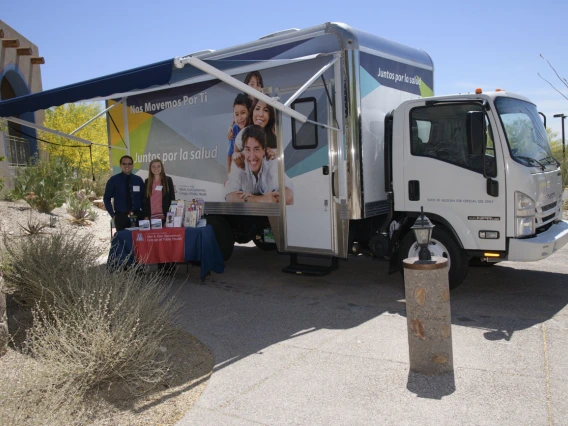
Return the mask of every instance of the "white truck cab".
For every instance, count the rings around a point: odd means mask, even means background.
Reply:
[[[476,94],[434,97],[406,101],[394,110],[392,122],[392,154],[394,211],[411,215],[423,208],[427,215],[436,225],[430,247],[433,255],[450,257],[450,282],[454,288],[465,278],[469,258],[479,262],[518,261],[536,261],[549,256],[568,242],[568,222],[562,220],[562,177],[559,163],[553,158],[547,134],[534,104],[524,97],[503,91],[483,93],[478,89]],[[404,258],[414,255],[418,251],[411,232],[401,238],[399,257]]]

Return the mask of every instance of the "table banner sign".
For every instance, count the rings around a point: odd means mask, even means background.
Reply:
[[[132,234],[135,255],[137,260],[142,263],[149,264],[172,262],[184,262],[185,232],[185,228],[166,228],[161,230],[141,231],[133,231]]]

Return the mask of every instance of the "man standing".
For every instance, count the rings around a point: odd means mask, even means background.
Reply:
[[[126,155],[120,158],[120,165],[122,172],[113,176],[108,180],[103,198],[106,209],[110,215],[114,220],[116,230],[119,231],[131,226],[129,216],[142,217],[142,203],[144,191],[144,182],[141,177],[132,174],[133,162],[132,157]],[[110,202],[113,198],[113,203]]]

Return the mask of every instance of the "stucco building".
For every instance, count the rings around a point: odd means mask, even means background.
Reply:
[[[0,100],[5,100],[42,91],[41,65],[45,63],[44,58],[40,56],[38,47],[0,19]],[[39,152],[35,129],[8,122],[0,131],[0,154],[6,157],[7,161],[0,163],[0,174],[6,178],[6,187],[12,187],[11,182],[16,167],[27,164],[29,158]],[[26,113],[16,117],[37,124],[43,124],[44,116],[43,110],[35,112]]]

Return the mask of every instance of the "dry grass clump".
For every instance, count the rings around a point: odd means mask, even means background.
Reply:
[[[109,272],[103,265],[97,265],[98,249],[94,248],[90,236],[60,233],[14,238],[4,236],[5,252],[5,291],[14,294],[32,308],[33,321],[20,348],[26,362],[14,368],[14,377],[0,387],[0,424],[85,424],[90,416],[100,415],[94,408],[110,390],[126,395],[140,395],[163,383],[171,369],[166,344],[178,335],[177,319],[181,306],[170,294],[170,278],[162,274],[142,274],[142,266],[138,265]]]
[[[83,396],[69,386],[57,386],[49,380],[49,375],[43,365],[32,358],[23,356],[11,349],[2,361],[9,362],[11,370],[9,378],[0,387],[0,425],[78,425],[90,423],[89,418],[93,411],[83,404]]]
[[[24,350],[29,353],[52,373],[52,382],[69,385],[83,394],[95,390],[121,385],[132,394],[142,393],[163,380],[168,371],[167,357],[162,351],[166,340],[176,335],[176,319],[180,306],[169,294],[170,289],[165,277],[159,274],[141,276],[137,267],[109,274],[103,267],[75,271],[68,276],[54,295],[54,303],[44,308],[34,310],[33,326],[29,329]]]
[[[86,270],[96,266],[98,257],[102,254],[101,249],[94,244],[93,237],[89,235],[83,236],[73,232],[65,232],[61,230],[55,233],[31,235],[27,237],[15,237],[4,234],[3,241],[4,246],[3,261],[4,277],[7,292],[11,293],[23,302],[31,306],[38,306],[44,309],[53,304],[54,294],[59,293],[60,286],[77,271]]]

